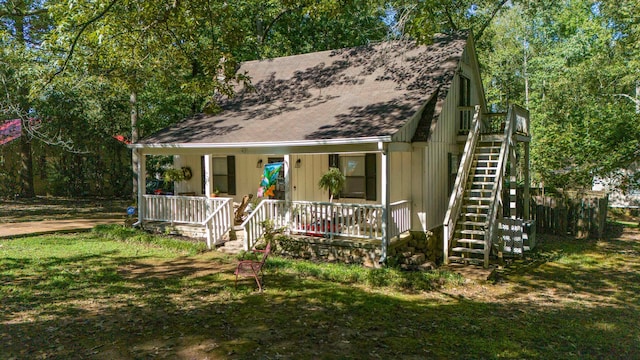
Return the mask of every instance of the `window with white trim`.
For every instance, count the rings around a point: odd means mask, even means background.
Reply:
[[[372,153],[359,155],[357,154],[341,155],[335,154],[329,155],[329,166],[339,168],[346,178],[345,186],[340,194],[334,194],[334,197],[355,198],[370,200],[375,201],[377,197],[377,189],[376,154]]]
[[[212,160],[213,189],[217,190],[221,193],[228,193],[228,174],[227,157],[213,157]]]
[[[365,156],[340,156],[340,170],[345,175],[346,181],[341,196],[349,198],[365,198],[366,192],[365,161]]]

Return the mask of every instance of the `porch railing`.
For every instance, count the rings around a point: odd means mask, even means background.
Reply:
[[[265,220],[270,219],[274,221],[274,226],[277,228],[285,226],[286,223],[280,220],[283,218],[279,215],[286,212],[285,201],[279,200],[270,200],[266,199],[261,201],[258,205],[245,220],[241,225],[245,232],[244,245],[245,251],[249,251],[254,246],[257,241],[264,233],[264,229],[262,224]]]
[[[231,225],[231,198],[212,198],[190,196],[143,195],[143,210],[142,212],[144,221],[158,221],[175,223],[204,225],[207,229],[207,245],[210,246],[222,238]]]
[[[357,204],[322,202],[296,201],[290,203],[280,200],[263,200],[242,225],[245,230],[245,250],[250,249],[263,234],[262,222],[268,219],[272,220],[275,227],[285,227],[291,234],[332,238],[339,237],[382,240],[383,206],[376,204]],[[389,239],[411,229],[411,202],[406,200],[390,204],[389,223],[387,227]]]
[[[467,134],[471,130],[472,126],[473,119],[475,107],[473,106],[458,106],[459,117],[458,130],[458,134]]]
[[[220,205],[214,208],[213,212],[200,224],[205,226],[207,239],[207,245],[208,249],[212,249],[223,237],[231,228],[232,208],[232,198],[220,198],[221,202],[215,200],[213,204],[220,203]]]
[[[501,134],[504,132],[506,123],[505,120],[508,114],[500,112],[502,113],[495,113],[483,114],[482,134]]]
[[[388,227],[389,235],[390,239],[394,237],[398,236],[402,233],[411,229],[411,201],[406,200],[395,202],[390,204],[390,226]]]

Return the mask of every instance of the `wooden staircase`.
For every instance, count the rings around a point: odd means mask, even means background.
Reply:
[[[490,241],[486,241],[486,229],[489,223],[488,214],[492,204],[492,193],[496,185],[498,163],[502,141],[494,135],[485,139],[481,137],[476,149],[464,192],[460,214],[456,223],[450,254],[448,258],[449,262],[461,262],[475,264],[483,264],[490,251]]]

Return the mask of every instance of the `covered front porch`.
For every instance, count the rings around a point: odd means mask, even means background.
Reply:
[[[411,229],[411,203],[407,199],[389,204],[388,210],[380,204],[368,204],[262,199],[241,224],[235,227],[243,232],[243,246],[245,250],[251,249],[264,233],[264,221],[271,221],[276,228],[281,228],[287,235],[319,238],[339,241],[362,240],[379,245],[381,251],[386,248],[390,240]],[[207,246],[211,249],[221,244],[234,226],[233,198],[221,197],[158,195],[150,195],[144,194],[139,209],[140,223],[163,222],[175,225],[191,225],[202,228],[207,242]]]
[[[188,168],[192,176],[187,180],[175,183],[173,194],[158,195],[145,193],[144,181],[138,181],[138,223],[144,226],[156,221],[176,226],[188,225],[202,229],[191,233],[206,238],[207,246],[212,249],[239,233],[245,250],[251,249],[263,234],[265,221],[269,220],[276,228],[282,228],[287,235],[343,242],[365,241],[378,247],[381,261],[386,259],[390,241],[409,231],[415,223],[411,199],[411,171],[403,171],[411,161],[411,145],[379,142],[299,147],[224,147],[196,148],[187,146],[183,149],[148,146],[136,149],[140,179],[146,178],[146,155],[174,155],[174,168]],[[330,193],[318,187],[318,179],[331,167],[340,167],[347,175],[348,188],[330,202]],[[258,198],[258,188],[265,165],[275,162],[283,163],[274,192],[267,197]],[[234,213],[244,197],[251,194],[255,198],[239,223]]]

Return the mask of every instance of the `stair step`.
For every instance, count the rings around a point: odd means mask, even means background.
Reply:
[[[464,197],[465,199],[470,198],[478,198],[485,199],[487,200],[492,199],[491,194],[491,190],[485,190],[472,189],[465,191]]]
[[[496,169],[498,166],[498,161],[496,160],[474,160],[474,164],[472,164],[472,168],[483,168]]]
[[[461,213],[460,217],[469,217],[478,218],[482,217],[482,218],[486,219],[486,218],[488,214],[484,213]],[[487,222],[482,222],[485,223]]]
[[[466,204],[462,206],[466,208],[483,209],[489,209],[490,207],[489,205],[477,204]]]
[[[476,182],[472,182],[471,184],[475,186],[477,185],[478,186],[485,186],[494,185],[494,182],[483,182],[480,181]]]
[[[481,171],[487,172],[490,171],[494,171],[498,170],[494,167],[477,167],[473,170],[476,172]]]
[[[487,225],[487,223],[486,222],[468,221],[458,221],[458,224],[462,225],[471,226],[483,227]]]
[[[450,262],[467,263],[473,264],[476,265],[482,265],[484,264],[484,260],[480,258],[472,258],[456,256],[449,256],[448,259]]]
[[[474,239],[470,239],[462,238],[464,239],[459,239],[455,241],[458,243],[466,244],[479,245],[485,245],[485,241],[484,240]]]
[[[491,198],[489,197],[479,197],[471,196],[469,197],[464,197],[465,200],[472,201],[485,201],[490,202]]]
[[[455,247],[451,249],[454,252],[464,253],[477,254],[483,254],[485,253],[485,249],[477,249],[462,247]]]
[[[456,233],[458,233],[466,235],[485,235],[485,230],[476,230],[465,229],[461,230],[457,230]]]

